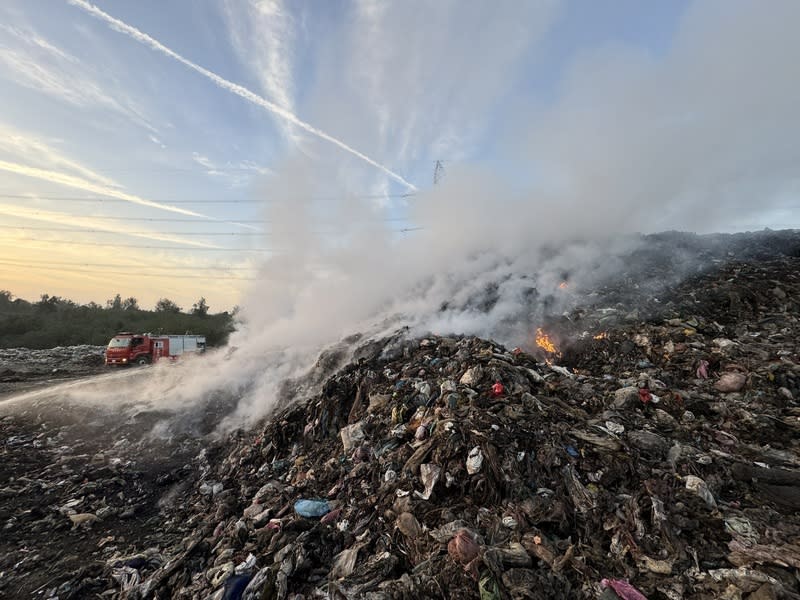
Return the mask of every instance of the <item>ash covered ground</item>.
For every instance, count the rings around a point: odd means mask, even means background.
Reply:
[[[125,389],[145,389],[164,371],[156,367],[108,372],[83,380],[97,371],[96,350],[53,349],[38,367],[22,350],[2,351],[0,411],[0,595],[11,598],[650,598],[800,598],[800,405],[799,311],[800,299],[800,233],[766,232],[758,234],[701,237],[674,233],[648,237],[614,274],[585,287],[563,272],[564,286],[547,295],[531,289],[528,328],[518,348],[460,335],[411,335],[404,330],[374,340],[355,335],[322,354],[307,376],[285,382],[274,411],[255,425],[222,434],[217,426],[236,408],[242,389],[211,392],[189,404],[167,406],[125,401]],[[475,311],[491,312],[500,299],[500,281],[470,303]],[[63,375],[72,380],[53,385],[47,380]],[[519,319],[504,326],[520,329]]]

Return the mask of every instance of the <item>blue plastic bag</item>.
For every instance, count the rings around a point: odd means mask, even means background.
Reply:
[[[308,518],[318,518],[323,516],[330,512],[331,508],[327,500],[314,500],[302,499],[295,502],[294,507],[295,512],[300,516]]]

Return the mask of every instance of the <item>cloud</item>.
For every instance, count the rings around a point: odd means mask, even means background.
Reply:
[[[13,38],[15,47],[0,47],[0,64],[4,66],[4,76],[19,85],[54,98],[77,107],[110,110],[122,115],[151,132],[157,134],[157,130],[144,116],[141,109],[116,86],[110,91],[103,88],[87,66],[74,56],[55,46],[31,29],[24,29],[7,26],[0,26],[0,31]]]
[[[216,167],[207,156],[205,156],[196,152],[192,152],[192,160],[206,169],[209,175],[221,174]]]
[[[274,173],[272,170],[262,165],[258,165],[252,161],[246,160],[239,162],[237,168],[247,171],[252,171],[261,175],[270,175]]]
[[[0,153],[16,160],[24,159],[30,165],[45,168],[58,168],[67,170],[99,185],[115,188],[120,188],[119,184],[104,176],[65,156],[43,140],[0,123]]]
[[[226,0],[223,7],[232,43],[243,64],[256,78],[260,85],[261,92],[274,103],[289,112],[297,114],[294,104],[295,84],[294,80],[296,24],[289,7],[281,0],[250,0],[243,2]],[[291,145],[299,146],[303,139],[302,132],[289,121],[277,120],[282,132]]]
[[[265,175],[272,173],[272,171],[251,161],[242,161],[238,163],[231,163],[229,162],[224,165],[218,165],[208,157],[197,152],[192,152],[192,159],[193,161],[204,168],[206,174],[212,177],[224,178],[227,179],[232,187],[239,187],[250,183],[254,174]]]
[[[207,215],[165,203],[152,201],[124,191],[120,184],[65,156],[40,139],[4,125],[0,124],[0,171],[61,185],[155,209],[212,220],[217,220]],[[16,159],[17,160],[3,160],[3,156]],[[26,165],[17,161],[24,158]],[[248,228],[253,226],[241,225]]]
[[[410,189],[415,191],[416,187],[401,176],[380,163],[338,139],[300,119],[289,111],[243,87],[228,80],[189,60],[165,46],[150,36],[131,26],[109,15],[95,6],[83,0],[68,0],[69,3],[85,11],[91,15],[105,22],[115,30],[156,51],[181,63],[210,80],[220,88],[230,92],[276,115],[298,127],[328,142],[353,155],[381,171],[386,175]]]
[[[337,18],[326,19],[324,28],[312,22],[295,33],[304,35],[297,64],[312,64],[314,77],[304,81],[302,95],[304,110],[326,130],[352,141],[357,147],[375,148],[378,156],[389,156],[417,181],[431,182],[434,162],[442,158],[448,163],[481,156],[487,149],[498,115],[537,56],[537,49],[559,12],[558,0],[532,3],[438,2],[377,2],[365,1],[352,2]],[[353,168],[353,161],[342,155],[334,166],[317,170],[317,178],[325,177],[334,185],[378,195],[388,190],[374,173]],[[307,14],[299,13],[293,17],[299,24]],[[375,205],[388,205],[386,201],[376,201]]]
[[[162,203],[152,201],[106,186],[97,184],[91,181],[66,173],[33,167],[8,161],[0,160],[0,170],[22,176],[29,177],[101,195],[152,208],[195,217],[212,218],[200,213]]]
[[[40,208],[30,208],[0,203],[0,214],[20,219],[39,221],[56,224],[63,228],[70,226],[85,229],[87,234],[98,232],[118,233],[127,236],[138,238],[204,248],[214,248],[217,246],[175,235],[160,234],[156,231],[148,232],[140,232],[132,231],[130,226],[126,224],[121,225],[102,220],[66,214],[62,212],[46,211]],[[29,199],[33,201],[37,199],[36,195],[32,194]],[[25,226],[20,226],[21,231],[25,230]]]
[[[0,24],[0,31],[4,32],[9,35],[29,45],[36,46],[61,59],[62,61],[74,64],[80,64],[77,58],[67,53],[49,42],[30,29],[24,29],[3,24]]]
[[[344,45],[332,59],[347,65],[345,73],[349,89],[361,92],[353,99],[358,107],[352,112],[362,119],[368,114],[368,123],[379,131],[381,149],[404,160],[434,159],[457,160],[474,154],[491,121],[491,113],[510,91],[527,60],[533,55],[558,13],[559,2],[507,3],[460,2],[449,0],[433,3],[414,0],[394,3],[360,0],[354,4],[353,17],[344,36]],[[336,89],[328,89],[332,96],[337,97]]]

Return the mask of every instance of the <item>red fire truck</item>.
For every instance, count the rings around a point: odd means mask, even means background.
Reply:
[[[184,354],[204,353],[206,346],[206,337],[201,335],[171,335],[135,334],[131,332],[120,332],[111,339],[105,351],[105,364],[110,366],[145,365],[164,359],[174,360]]]

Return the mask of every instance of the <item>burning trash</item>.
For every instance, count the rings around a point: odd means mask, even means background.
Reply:
[[[536,346],[543,350],[550,357],[560,357],[561,353],[560,352],[551,338],[548,334],[546,334],[542,328],[537,328],[535,339]]]

